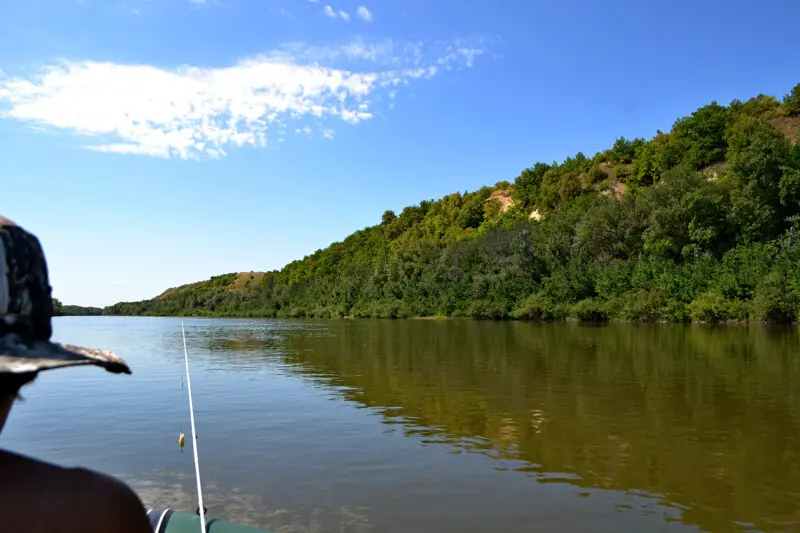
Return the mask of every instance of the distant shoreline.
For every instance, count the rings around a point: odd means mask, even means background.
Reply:
[[[467,321],[483,323],[534,323],[547,324],[568,323],[595,326],[613,324],[652,325],[732,325],[753,326],[757,325],[769,327],[780,326],[799,326],[800,322],[767,322],[751,319],[734,319],[711,321],[688,320],[684,321],[671,321],[662,319],[654,320],[628,320],[620,318],[612,318],[605,320],[582,320],[578,318],[570,317],[548,320],[543,319],[515,318],[488,319],[459,316],[417,316],[390,318],[382,317],[358,317],[350,315],[338,317],[303,317],[281,316],[207,315],[121,315],[100,314],[102,315],[57,315],[61,316],[92,316],[115,317],[168,318],[238,319],[289,320],[300,320],[304,321],[319,320],[364,320],[397,321]]]

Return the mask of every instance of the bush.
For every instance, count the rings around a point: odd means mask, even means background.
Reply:
[[[512,311],[511,316],[514,318],[524,320],[560,320],[565,318],[569,315],[563,304],[556,303],[554,300],[540,293],[532,295],[521,301],[519,305]]]
[[[572,307],[572,315],[581,321],[588,322],[601,322],[609,320],[609,312],[605,305],[601,302],[591,298],[588,298],[580,301],[573,306]]]
[[[503,306],[495,302],[487,300],[476,300],[470,304],[468,311],[468,315],[475,319],[482,320],[500,320],[507,317],[507,312]]]
[[[308,311],[308,318],[316,318],[327,319],[331,318],[331,312],[329,308],[322,306],[317,306]]]
[[[785,95],[783,102],[784,107],[784,111],[787,116],[795,116],[800,115],[800,83],[798,83],[792,90],[789,94]]]
[[[752,318],[767,323],[790,323],[797,317],[797,303],[787,286],[785,272],[779,269],[775,269],[767,275],[765,279],[759,285],[752,303]]]
[[[666,300],[661,290],[657,288],[647,290],[642,290],[627,293],[623,299],[624,301],[621,311],[622,317],[628,320],[639,322],[646,322],[655,321],[661,319],[663,315],[662,311],[666,304]]]
[[[289,312],[289,317],[294,318],[305,318],[309,315],[308,314],[305,308],[301,307],[295,307],[297,308],[292,308]]]
[[[667,298],[662,307],[660,313],[661,318],[668,321],[682,323],[691,322],[691,317],[687,305],[683,302],[674,298]]]
[[[588,174],[589,182],[593,184],[606,180],[608,177],[607,173],[600,168],[599,164],[595,164],[589,169]]]
[[[701,294],[688,305],[688,309],[691,317],[694,321],[714,323],[730,319],[730,302],[722,295],[716,292],[710,291]]]

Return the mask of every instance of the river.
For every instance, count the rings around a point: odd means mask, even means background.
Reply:
[[[352,321],[248,320],[185,318],[205,501],[210,515],[284,532],[467,533],[553,531],[598,532],[639,531],[797,531],[800,527],[800,333],[798,329],[755,326],[606,325],[499,323],[460,320]],[[196,503],[191,444],[181,451],[176,438],[190,429],[179,318],[61,317],[54,320],[55,340],[116,351],[131,364],[133,376],[112,375],[95,368],[70,368],[42,374],[23,394],[0,438],[1,447],[65,465],[81,465],[118,476],[134,488],[146,504],[194,511]]]

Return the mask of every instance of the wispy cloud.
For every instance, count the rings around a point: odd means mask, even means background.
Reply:
[[[418,80],[432,78],[447,70],[469,66],[483,50],[458,44],[433,47],[412,43],[354,41],[341,46],[315,47],[293,44],[263,55],[245,59],[227,67],[209,68],[187,65],[176,68],[165,68],[149,65],[91,61],[60,61],[25,77],[0,77],[0,118],[18,119],[38,128],[59,128],[98,140],[87,148],[98,151],[190,159],[204,157],[223,157],[231,146],[263,147],[270,141],[281,141],[289,125],[302,130],[307,122],[340,121],[354,125],[372,118],[380,111],[377,106],[394,98],[398,90]],[[325,124],[322,137],[333,138],[334,130]]]
[[[469,67],[473,65],[475,58],[481,56],[486,51],[482,48],[479,48],[466,46],[462,43],[455,43],[447,46],[443,55],[437,60],[437,64],[444,67],[447,70],[451,70],[454,63],[462,63]]]
[[[331,18],[340,18],[345,21],[349,21],[351,17],[347,11],[334,9],[331,5],[324,5],[323,11],[325,15]],[[317,0],[310,0],[313,1]]]
[[[363,6],[359,6],[357,10],[357,13],[360,18],[366,22],[371,22],[373,19],[373,14],[367,8]]]

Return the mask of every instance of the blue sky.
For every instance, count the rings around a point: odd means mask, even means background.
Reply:
[[[99,305],[151,297],[170,287],[225,272],[275,269],[378,221],[383,211],[513,178],[533,162],[560,160],[581,150],[588,155],[610,146],[618,135],[651,137],[657,129],[668,130],[675,119],[715,99],[724,104],[763,92],[781,97],[800,81],[799,3],[791,0],[767,2],[535,0],[31,0],[0,3],[0,159],[2,163],[2,214],[39,235],[47,253],[55,296],[68,304]]]

